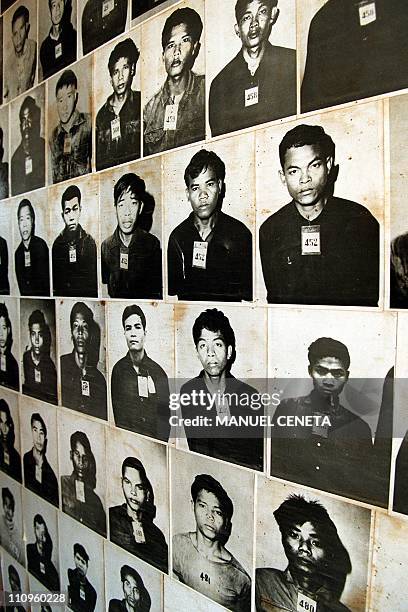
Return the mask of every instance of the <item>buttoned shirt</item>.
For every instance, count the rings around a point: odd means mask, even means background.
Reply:
[[[50,296],[49,263],[49,250],[45,241],[40,237],[33,235],[30,240],[28,247],[21,241],[15,252],[15,270],[18,284],[21,295],[46,296]]]
[[[63,406],[70,408],[89,415],[107,420],[107,407],[106,382],[104,377],[97,367],[88,364],[83,371],[78,365],[75,358],[75,350],[72,353],[61,356],[60,360],[61,374],[61,384],[62,402]]]
[[[53,292],[54,296],[61,296],[74,297],[78,296],[87,297],[97,297],[97,252],[95,242],[91,235],[84,230],[80,224],[73,233],[69,231],[65,228],[55,240],[52,249],[53,287]]]
[[[19,55],[14,52],[11,54],[7,68],[4,89],[4,101],[7,102],[29,89],[34,85],[36,71],[37,57],[37,45],[35,41],[31,39],[27,39],[24,46],[23,52]]]
[[[50,141],[51,160],[52,168],[53,182],[56,183],[91,172],[92,142],[92,122],[90,114],[81,112],[75,110],[73,122],[69,130],[67,132],[60,123],[54,129]]]
[[[84,55],[95,49],[124,31],[126,26],[128,4],[128,0],[89,0],[86,2],[82,17],[82,43]]]

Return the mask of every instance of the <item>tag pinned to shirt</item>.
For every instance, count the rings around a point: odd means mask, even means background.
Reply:
[[[104,18],[108,16],[112,11],[114,8],[114,4],[115,4],[114,0],[103,0],[102,7],[102,18]]]
[[[363,0],[358,3],[358,7],[359,15],[360,26],[363,27],[368,25],[376,21],[376,6],[375,1],[371,0]]]
[[[81,502],[85,504],[85,496],[84,483],[83,481],[75,480],[75,489],[76,499]]]
[[[4,450],[3,455],[4,462],[8,467],[10,464],[10,456],[8,452],[9,451]]]
[[[320,236],[320,225],[310,225],[308,226],[301,226],[301,237],[302,255],[321,255]]]
[[[36,465],[35,468],[35,478],[37,482],[42,483],[42,469],[40,466]]]
[[[86,597],[85,591],[83,587],[81,585],[80,590],[80,598],[85,601]]]
[[[88,380],[81,379],[81,392],[82,396],[89,397],[90,397],[90,384]]]
[[[39,369],[35,368],[34,371],[34,379],[36,383],[41,384],[41,371]]]
[[[71,154],[72,146],[71,138],[69,134],[65,134],[64,139],[64,143],[63,152],[66,156],[67,155]]]
[[[57,59],[61,57],[62,55],[62,43],[58,43],[55,47],[55,58]]]
[[[77,258],[76,249],[75,245],[70,245],[69,248],[69,263],[75,263],[77,262]]]
[[[6,372],[6,357],[5,355],[1,355],[0,360],[0,369],[2,372]]]
[[[175,130],[177,126],[178,104],[167,104],[166,107],[164,121],[163,130]]]
[[[313,599],[305,595],[298,591],[297,598],[297,605],[296,612],[317,612],[317,602]]]
[[[40,572],[43,574],[45,574],[45,565],[44,563],[40,561]]]
[[[258,86],[254,86],[256,87],[249,88],[245,90],[245,107],[248,107],[253,105],[258,104],[259,98],[259,90]]]
[[[25,173],[26,175],[30,175],[32,173],[33,169],[33,162],[31,157],[26,157],[25,160]]]
[[[30,267],[31,265],[31,260],[30,253],[29,251],[25,251],[24,255],[24,259],[25,267]]]
[[[318,436],[322,438],[328,438],[329,430],[329,425],[325,424],[328,418],[328,414],[318,413],[314,412],[314,417],[319,417],[318,419],[314,419],[312,431],[312,435]],[[326,418],[324,421],[324,416]]]
[[[149,394],[155,394],[156,392],[156,390],[154,382],[151,376],[149,374],[148,379],[148,390]]]
[[[208,248],[208,243],[206,242],[194,241],[193,250],[192,262],[192,266],[197,268],[206,269],[206,264]]]
[[[120,119],[121,118],[117,117],[111,121],[111,134],[112,140],[119,140],[121,137],[121,130]]]
[[[146,542],[143,528],[142,524],[135,521],[132,524],[134,538],[135,538],[136,543],[141,544]]]
[[[121,252],[120,255],[120,269],[124,270],[128,270],[128,260],[129,258],[128,253]]]
[[[148,378],[145,376],[141,376],[139,375],[137,379],[138,381],[138,391],[139,397],[148,398],[149,394],[148,385]]]

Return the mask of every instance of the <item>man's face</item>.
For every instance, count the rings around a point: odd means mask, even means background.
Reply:
[[[323,397],[338,396],[343,389],[348,379],[349,373],[344,367],[342,362],[338,359],[334,357],[327,357],[317,360],[314,365],[309,367],[309,373],[313,380],[314,389]]]
[[[63,17],[64,12],[65,0],[51,0],[50,5],[50,13],[51,21],[53,25],[59,25]]]
[[[126,467],[122,479],[122,487],[126,502],[126,503],[132,511],[139,511],[146,499],[146,492],[138,470],[134,468]]]
[[[16,592],[20,592],[21,590],[21,585],[20,580],[18,574],[13,572],[9,572],[9,580],[11,591]]]
[[[32,110],[26,106],[23,110],[21,115],[20,124],[20,129],[23,140],[28,141],[34,134],[33,117]]]
[[[71,453],[71,459],[73,463],[73,466],[75,474],[78,478],[83,479],[89,464],[89,458],[86,452],[84,446],[80,442],[76,442],[75,449]]]
[[[30,333],[31,347],[33,352],[36,357],[39,357],[42,350],[44,340],[43,337],[43,330],[42,326],[38,323],[34,323],[30,329]]]
[[[9,432],[9,426],[6,412],[2,411],[0,411],[0,433],[3,440],[6,440],[7,436]]]
[[[74,85],[70,84],[59,89],[56,95],[57,106],[57,110],[61,123],[64,124],[68,123],[75,109],[77,101],[77,90]]]
[[[189,178],[189,185],[185,192],[192,207],[195,216],[203,220],[210,218],[214,213],[217,207],[219,198],[222,188],[222,181],[216,178],[216,173],[209,167],[203,171],[194,179]]]
[[[23,241],[27,241],[31,238],[33,226],[33,220],[31,214],[30,208],[27,206],[23,206],[20,210],[18,220],[18,224],[21,237]]]
[[[42,523],[35,523],[34,528],[37,547],[40,554],[41,555],[45,554],[44,553],[44,549],[46,541],[46,528],[44,524]]]
[[[319,571],[325,558],[326,554],[316,529],[311,522],[306,522],[302,524],[294,524],[282,537],[282,541],[285,552],[291,567],[306,574],[313,574]]]
[[[86,575],[88,568],[88,564],[82,556],[77,552],[76,554],[75,552],[74,559],[75,565],[81,577],[84,578]]]
[[[246,9],[239,22],[234,28],[241,41],[244,48],[249,49],[257,47],[267,40],[269,36],[271,27],[273,23],[271,6],[261,0],[252,0],[247,3]]]
[[[7,495],[4,500],[3,507],[4,514],[8,522],[13,522],[14,516],[14,509],[13,504],[9,497]]]
[[[140,599],[140,594],[139,589],[135,580],[133,576],[127,575],[123,583],[123,590],[127,605],[132,609],[136,610],[136,607]]]
[[[81,313],[77,313],[73,322],[72,327],[72,337],[75,351],[79,354],[82,355],[86,354],[88,350],[88,343],[90,334],[88,324],[84,317]]]
[[[5,317],[0,317],[0,349],[6,350],[7,342],[10,330],[9,326],[7,324]]]
[[[173,78],[182,76],[192,66],[194,54],[198,43],[194,42],[188,31],[187,24],[181,24],[172,28],[171,34],[163,52],[163,58],[166,72],[168,76]]]
[[[197,530],[199,530],[203,536],[210,540],[217,540],[223,530],[225,521],[225,517],[220,507],[219,501],[213,493],[212,493],[203,489],[198,494],[194,506],[194,512]]]
[[[220,331],[216,332],[203,328],[196,347],[199,359],[206,373],[210,376],[218,376],[222,374],[226,368],[232,353],[232,347],[226,345],[225,341]]]
[[[119,227],[123,234],[132,234],[135,228],[137,217],[142,208],[142,204],[135,194],[128,189],[119,198],[116,205],[116,214]]]
[[[290,195],[294,201],[303,206],[313,206],[324,196],[328,180],[328,176],[332,166],[333,161],[331,157],[324,158],[319,148],[313,145],[305,145],[301,147],[293,147],[287,150],[285,155],[284,170],[279,172],[282,181],[286,186]]]
[[[136,314],[133,314],[125,320],[124,327],[124,332],[127,344],[129,351],[140,351],[144,348],[144,344],[146,335],[140,316]]]
[[[81,212],[81,206],[77,197],[70,200],[66,200],[64,203],[64,210],[62,213],[62,217],[66,226],[69,231],[75,231],[78,225]]]
[[[39,421],[34,420],[31,428],[32,432],[33,446],[37,452],[42,453],[45,446],[45,442],[46,438],[44,429],[42,423]]]
[[[30,27],[23,16],[17,18],[12,27],[12,36],[14,48],[16,53],[18,54],[22,52],[29,32]]]
[[[118,95],[122,95],[129,89],[130,89],[135,70],[134,65],[130,63],[129,59],[125,57],[120,57],[113,67],[111,77],[111,82],[114,92]]]

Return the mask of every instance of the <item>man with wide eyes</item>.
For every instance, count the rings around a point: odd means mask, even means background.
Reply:
[[[23,458],[24,476],[24,483],[26,487],[55,506],[59,506],[59,491],[58,482],[54,472],[46,457],[48,442],[48,437],[47,428],[44,420],[39,413],[33,413],[30,420],[33,445],[32,449],[26,453]]]

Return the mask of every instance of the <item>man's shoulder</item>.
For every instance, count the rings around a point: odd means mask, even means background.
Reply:
[[[114,506],[109,508],[109,516],[110,520],[114,520],[118,519],[122,520],[124,516],[128,516],[127,515],[126,509],[124,504],[116,506]]]
[[[64,365],[69,365],[73,363],[74,363],[74,358],[73,353],[69,353],[67,354],[61,355],[60,360],[61,364],[61,368]]]
[[[198,390],[196,389],[204,388],[204,381],[203,377],[200,375],[189,380],[183,384],[180,390],[180,393],[188,393],[193,390]]]
[[[33,235],[31,239],[30,246],[32,245],[48,251],[48,246],[44,239],[36,235]]]
[[[351,200],[346,199],[333,196],[329,202],[329,204],[336,213],[342,213],[349,218],[357,217],[361,219],[362,218],[373,221],[376,223],[378,223],[374,216],[367,207]]]
[[[170,235],[170,239],[178,239],[182,238],[184,235],[189,235],[194,227],[192,223],[191,216],[192,215],[190,215],[186,218],[173,229]]]
[[[240,50],[221,70],[216,76],[213,80],[211,84],[211,89],[223,86],[230,88],[234,85],[231,81],[231,78],[235,73],[241,69],[241,67],[245,68],[244,61],[242,57],[242,50]]]
[[[190,550],[194,548],[191,539],[191,535],[189,531],[184,533],[178,533],[173,536],[173,547],[176,553],[180,553],[182,551]]]
[[[238,575],[241,582],[241,586],[246,585],[244,584],[250,585],[251,583],[251,579],[248,573],[242,565],[236,558],[232,553],[228,553],[231,555],[230,566],[231,567],[235,570],[236,574]]]
[[[293,202],[289,202],[273,213],[261,224],[260,229],[260,234],[262,235],[266,233],[269,233],[274,230],[275,226],[278,225],[285,224],[285,222],[293,218],[295,210],[293,204]]]
[[[117,246],[118,242],[117,238],[116,231],[102,241],[101,249],[104,251],[110,250],[115,247]]]
[[[257,581],[265,582],[269,582],[270,580],[274,581],[278,580],[283,581],[285,580],[285,572],[281,570],[274,568],[264,567],[266,568],[256,568],[255,576]]]
[[[136,237],[138,242],[140,246],[147,247],[153,250],[160,247],[160,241],[155,235],[140,228],[137,228],[136,233],[137,231]]]
[[[245,235],[246,237],[251,236],[251,232],[243,222],[221,211],[220,214],[220,221],[223,229],[228,231],[235,235],[238,234]]]
[[[145,355],[144,364],[149,368],[151,368],[155,370],[157,375],[162,376],[167,378],[167,375],[163,368],[160,365],[147,355]]]

